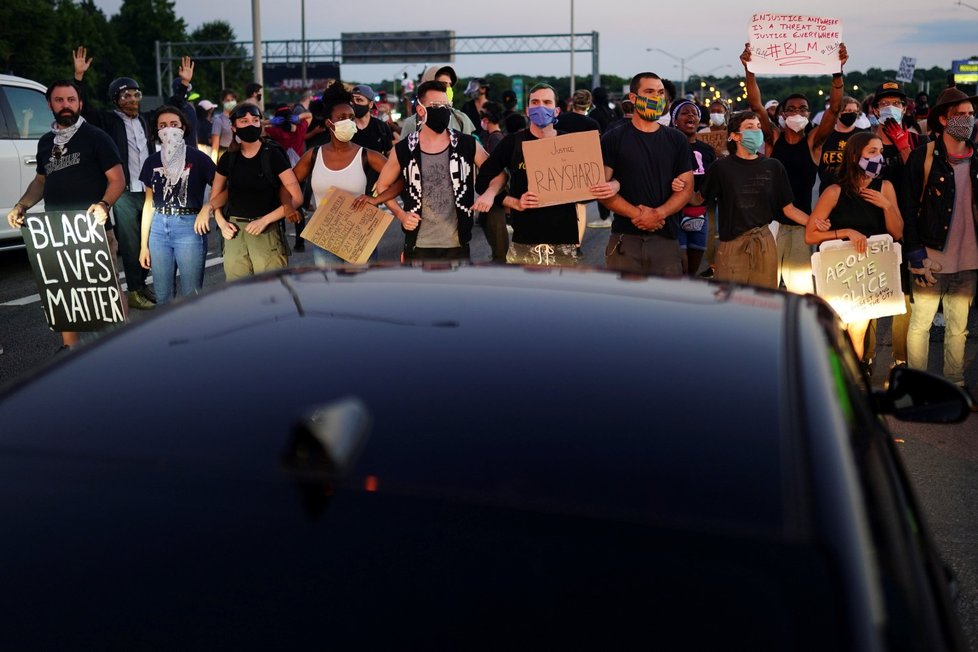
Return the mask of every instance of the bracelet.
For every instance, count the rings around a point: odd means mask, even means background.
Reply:
[[[107,213],[111,208],[111,204],[104,200],[100,200],[95,204],[99,204],[103,205]]]
[[[843,75],[842,71],[835,73],[832,74],[833,79],[841,79]]]

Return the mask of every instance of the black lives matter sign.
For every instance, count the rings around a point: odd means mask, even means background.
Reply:
[[[96,331],[112,324],[125,321],[121,289],[110,251],[104,226],[98,224],[95,217],[82,211],[73,213],[30,214],[25,217],[22,233],[38,287],[40,298],[49,324],[54,331]]]

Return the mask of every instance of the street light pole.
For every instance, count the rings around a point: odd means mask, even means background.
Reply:
[[[574,0],[570,0],[570,93],[572,97],[575,92],[575,83],[574,60],[575,49],[574,24]]]
[[[261,51],[262,47],[260,17],[260,0],[252,0],[253,49],[253,73],[254,81],[263,87],[262,55]]]
[[[302,51],[302,76],[303,90],[308,86],[307,75],[307,52],[306,47],[305,0],[301,0],[301,29]]]
[[[657,51],[670,57],[680,63],[681,71],[681,96],[685,96],[686,92],[686,85],[685,64],[687,60],[691,60],[696,57],[706,52],[713,50],[719,51],[720,47],[707,47],[686,57],[678,57],[660,48],[646,48],[646,51]]]

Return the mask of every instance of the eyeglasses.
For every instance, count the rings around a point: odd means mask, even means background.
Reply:
[[[800,114],[808,114],[810,111],[808,107],[787,107],[783,109],[783,114],[787,115]]]
[[[143,96],[141,91],[135,90],[137,91],[127,91],[120,94],[120,99],[125,100],[140,100]]]
[[[892,100],[880,100],[877,104],[877,108],[892,107],[903,107],[904,103],[899,100],[894,99]]]

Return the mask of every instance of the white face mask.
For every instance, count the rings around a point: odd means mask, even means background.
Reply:
[[[800,132],[803,131],[810,121],[807,117],[799,115],[793,115],[784,119],[784,126],[796,132]]]
[[[184,140],[184,133],[182,129],[174,127],[168,127],[159,130],[158,135],[162,144],[171,147],[174,145],[178,144]]]
[[[710,121],[711,125],[716,126],[721,126],[725,124],[726,120],[725,114],[721,113],[710,113]]]
[[[341,120],[333,124],[333,132],[339,142],[349,142],[356,134],[358,130],[354,121],[349,119]]]

